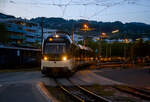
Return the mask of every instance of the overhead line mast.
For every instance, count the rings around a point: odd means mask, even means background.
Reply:
[[[41,46],[42,46],[43,38],[44,34],[43,29],[43,20],[44,18],[42,16],[41,21]],[[42,47],[41,47],[41,48],[42,48]]]

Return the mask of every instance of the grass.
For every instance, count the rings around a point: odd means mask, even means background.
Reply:
[[[124,85],[117,85],[114,87],[121,89],[131,90],[128,86]]]
[[[105,90],[107,86],[103,86],[96,84],[91,85],[93,86],[86,86],[86,88],[90,91],[95,92],[100,95],[103,96],[113,96],[115,92],[111,90]]]
[[[111,87],[113,86],[107,86],[109,85],[104,86],[96,84],[95,84],[91,86],[87,86],[84,88],[86,88],[90,91],[94,92],[99,95],[102,96],[109,98],[113,101],[116,102],[136,102],[138,101],[134,98],[133,98],[126,96],[119,96],[114,93],[118,92],[115,90],[111,90]],[[125,88],[129,88],[126,86],[118,85],[117,87]]]
[[[132,97],[124,96],[120,96],[119,94],[119,96],[115,94],[116,92],[116,90],[111,90],[111,87],[113,86],[104,86],[96,84],[89,86],[82,86],[84,87],[90,91],[91,91],[101,96],[103,96],[113,101],[114,102],[139,102],[136,98]],[[58,87],[46,86],[49,91],[53,96],[54,97],[60,101],[63,102],[76,102],[74,101],[67,95]],[[126,86],[119,86],[117,87],[128,88],[127,86]]]
[[[132,99],[128,97],[116,97],[114,102],[116,101],[119,102],[140,102],[135,99]]]
[[[53,96],[54,97],[60,101],[63,102],[75,102],[69,97],[67,97],[69,96],[65,94],[60,88],[56,87],[46,86],[46,87],[48,90]]]

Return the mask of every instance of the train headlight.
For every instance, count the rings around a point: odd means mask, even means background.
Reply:
[[[53,41],[53,39],[51,38],[49,38],[49,41]]]
[[[65,57],[64,55],[62,58],[63,61],[66,61],[67,59],[66,55]]]
[[[54,37],[57,38],[60,36],[56,34],[55,33]]]
[[[48,59],[48,57],[46,56],[44,56],[44,60],[47,61]]]

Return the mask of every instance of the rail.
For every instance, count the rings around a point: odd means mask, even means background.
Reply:
[[[78,85],[77,85],[71,81],[72,80],[66,79],[73,85],[71,86],[66,86],[61,84],[58,79],[55,79],[55,80],[57,84],[63,91],[69,95],[75,100],[79,102],[113,102],[105,98],[90,91]]]

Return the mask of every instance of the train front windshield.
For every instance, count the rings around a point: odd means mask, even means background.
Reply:
[[[65,43],[46,43],[45,46],[44,53],[47,54],[59,54],[66,53],[66,47]]]

